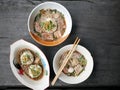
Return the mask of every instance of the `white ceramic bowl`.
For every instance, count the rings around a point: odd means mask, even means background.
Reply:
[[[49,86],[49,81],[50,71],[48,62],[46,57],[42,51],[37,47],[34,45],[28,42],[21,39],[22,40],[19,40],[14,43],[10,46],[10,65],[13,73],[18,80],[24,85],[32,89],[37,90],[43,90]],[[43,64],[44,72],[43,77],[39,80],[36,81],[31,79],[26,75],[21,75],[18,73],[18,69],[14,66],[13,62],[16,52],[21,48],[28,48],[36,53],[40,56],[42,64]]]
[[[78,45],[76,49],[78,51],[83,55],[84,55],[85,59],[86,57],[87,63],[87,64],[84,71],[78,76],[76,77],[68,76],[66,75],[62,72],[59,78],[61,80],[66,83],[71,84],[76,84],[80,83],[84,81],[91,75],[93,68],[93,59],[90,53],[87,49],[80,45]],[[56,74],[59,68],[58,63],[60,58],[62,54],[68,50],[70,50],[71,49],[73,44],[69,44],[71,45],[67,45],[63,47],[59,50],[58,51],[54,57],[53,62],[53,67],[55,74]]]
[[[57,45],[61,43],[65,40],[66,40],[69,35],[71,31],[72,25],[72,21],[71,16],[68,10],[62,5],[58,3],[54,2],[46,2],[42,3],[36,6],[31,12],[28,19],[28,29],[31,36],[34,40],[40,44],[47,46],[53,46]],[[36,15],[40,12],[38,11],[42,9],[55,9],[62,13],[64,15],[66,23],[66,28],[65,32],[61,38],[54,41],[47,41],[43,40],[38,37],[35,36],[35,34],[34,36],[32,32],[34,28],[33,26],[34,20],[36,16]]]

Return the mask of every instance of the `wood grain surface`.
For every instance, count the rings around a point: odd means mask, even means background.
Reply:
[[[62,47],[68,44],[72,44],[77,36],[81,39],[80,45],[82,45],[88,49],[91,53],[93,57],[94,61],[94,67],[93,72],[89,78],[84,82],[76,85],[69,85],[59,80],[56,83],[54,87],[89,87],[116,86],[120,86],[120,1],[118,0],[92,0],[70,1],[62,1],[56,0],[56,2],[60,3],[66,7],[69,11],[72,17],[73,24],[72,31],[70,35],[66,41],[61,44],[57,46],[51,47],[47,47],[40,45],[33,40],[28,33],[27,22],[28,17],[31,11],[34,7],[42,2],[47,1],[45,0],[41,0],[43,1],[37,0],[0,0],[0,86],[7,87],[7,86],[14,87],[20,86],[21,87],[26,87],[23,85],[16,79],[11,70],[9,62],[10,49],[10,45],[14,42],[22,38],[34,44],[40,48],[44,53],[46,56],[50,65],[50,70],[51,74],[50,79],[51,81],[55,75],[53,71],[52,62],[53,64],[53,58],[56,52]]]

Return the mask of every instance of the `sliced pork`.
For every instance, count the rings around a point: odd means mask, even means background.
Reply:
[[[64,67],[63,71],[66,75],[71,76],[77,76],[84,70],[87,63],[87,62],[85,58],[80,52],[76,51],[74,51],[71,57],[68,61],[66,66]],[[59,66],[61,66],[69,51],[67,51],[63,53],[60,58],[59,62]]]

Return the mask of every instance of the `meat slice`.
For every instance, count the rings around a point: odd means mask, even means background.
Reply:
[[[61,14],[57,13],[53,15],[54,18],[58,18],[60,15]]]
[[[56,38],[60,38],[62,36],[60,31],[56,31],[55,33],[54,31],[54,37]]]
[[[40,27],[38,22],[35,22],[35,30],[40,33],[42,32],[42,31],[41,27]]]
[[[43,40],[53,40],[54,38],[53,39],[53,34],[49,33],[42,33],[41,36]]]
[[[80,71],[81,73],[84,68],[79,64],[76,66],[75,65],[74,71],[75,69],[75,74],[78,75],[80,74]]]
[[[70,66],[74,67],[75,66],[78,64],[79,64],[79,63],[78,59],[74,58],[71,58],[69,61]]]
[[[81,54],[77,51],[74,51],[73,55],[72,53],[72,58],[76,58],[79,59]]]
[[[68,68],[66,67],[64,67],[63,71],[65,74],[69,73],[68,70]]]

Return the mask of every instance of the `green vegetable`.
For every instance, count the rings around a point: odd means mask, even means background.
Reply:
[[[39,20],[41,16],[40,12],[38,15],[37,13],[37,17],[36,15],[34,22],[35,20],[35,22]]]
[[[50,31],[51,30],[55,27],[55,26],[51,20],[50,21],[42,22],[41,21],[40,26],[46,30]]]
[[[82,66],[86,66],[87,62],[84,56],[82,54],[79,59],[80,63]]]
[[[71,74],[70,72],[70,76],[75,76],[75,72],[74,70]]]
[[[34,32],[39,36],[41,37],[41,33],[37,32],[34,27]]]
[[[44,27],[44,23],[42,22],[40,22],[40,26],[43,28]]]
[[[64,19],[64,15],[61,13],[60,13],[62,18]]]
[[[52,12],[55,13],[58,11],[55,9],[53,9]]]

